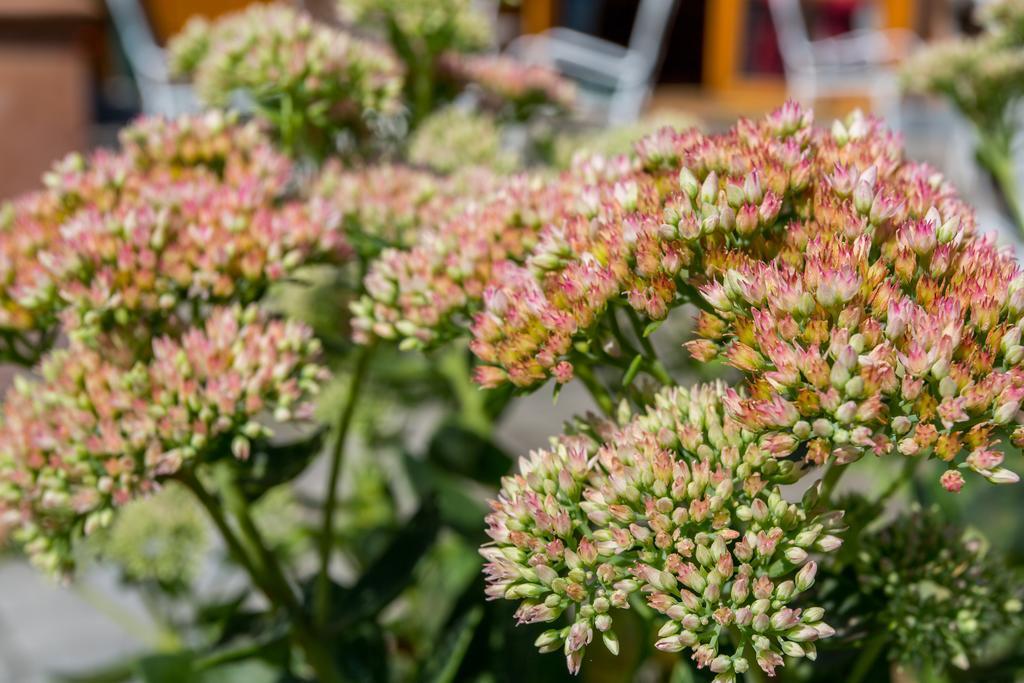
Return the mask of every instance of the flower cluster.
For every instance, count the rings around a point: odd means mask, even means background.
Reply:
[[[201,99],[210,104],[223,105],[234,91],[241,90],[267,111],[286,144],[295,144],[299,135],[332,135],[344,129],[363,129],[367,112],[390,113],[397,110],[402,83],[401,67],[389,50],[314,20],[310,15],[281,4],[255,5],[212,22],[196,17],[169,46],[173,71],[192,78]],[[320,142],[330,143],[329,136]]]
[[[241,122],[238,114],[231,111],[211,110],[198,115],[169,118],[156,116],[140,118],[119,132],[119,140],[123,156],[130,168],[141,171],[162,168],[179,172],[195,167],[204,167],[227,178],[255,176],[265,178],[271,189],[278,192],[279,183],[286,181],[291,169],[290,162],[276,151],[261,126],[255,121]],[[86,192],[81,195],[88,200],[92,195]],[[58,177],[53,182],[62,182]]]
[[[827,132],[812,130],[809,114],[790,104],[758,124],[744,122],[719,137],[665,129],[637,145],[642,171],[582,194],[591,209],[543,228],[533,249],[518,262],[497,264],[473,324],[473,350],[486,365],[477,371],[481,384],[530,386],[552,377],[565,382],[578,358],[584,361],[615,338],[615,309],[626,307],[655,322],[684,302],[701,306],[696,339],[685,345],[699,361],[719,358],[747,374],[748,396],[729,396],[729,409],[748,429],[772,438],[782,455],[805,443],[807,459],[822,464],[830,455],[846,463],[867,452],[938,457],[996,482],[1016,481],[1016,475],[1002,467],[996,428],[1014,422],[1024,394],[1020,341],[1024,280],[1013,257],[977,235],[972,212],[937,173],[925,166],[902,161],[899,143],[877,121],[856,115]],[[962,476],[954,470],[942,480],[948,489],[958,489]]]
[[[517,160],[514,154],[504,149],[501,131],[493,117],[486,114],[478,114],[455,107],[449,107],[433,113],[421,123],[411,137],[409,144],[408,158],[413,163],[431,168],[442,173],[451,173],[467,167],[483,167],[492,169],[497,172],[508,172],[515,168]]]
[[[563,132],[555,137],[552,147],[552,163],[559,168],[569,168],[576,162],[592,156],[615,157],[622,155],[634,156],[636,152],[635,145],[636,141],[649,136],[667,127],[678,129],[687,129],[697,125],[695,118],[688,114],[680,112],[660,112],[635,122],[607,128],[589,129],[578,131]]]
[[[52,218],[62,213],[58,199],[47,192],[35,192],[6,204],[0,211],[0,329],[6,335],[48,328],[53,322],[43,304],[52,297],[53,287],[51,276],[38,257],[58,238],[60,223]]]
[[[508,180],[480,201],[474,201],[451,218],[420,232],[413,246],[406,250],[386,249],[372,266],[364,282],[367,294],[352,307],[357,340],[365,342],[372,338],[401,339],[404,348],[424,348],[458,332],[458,325],[478,306],[496,265],[510,259],[521,259],[533,245],[541,227],[578,210],[577,184],[567,177],[561,182],[548,182],[543,178],[520,176]]]
[[[186,589],[192,585],[201,567],[201,563],[210,544],[209,531],[200,507],[184,487],[172,481],[151,497],[137,499],[127,504],[108,529],[89,537],[87,547],[101,559],[117,565],[126,580],[134,582],[154,582],[172,591]]]
[[[709,310],[700,315],[697,340],[687,345],[699,360],[718,356],[748,375],[750,398],[729,397],[730,409],[748,428],[807,441],[807,458],[820,464],[830,456],[847,463],[865,453],[899,453],[908,457],[934,456],[952,464],[963,451],[969,454],[961,464],[996,483],[1017,481],[1016,475],[1000,466],[1004,455],[996,449],[995,428],[1015,422],[1024,390],[1016,339],[1020,336],[1024,280],[1012,255],[974,234],[973,215],[939,176],[926,167],[909,163],[896,166],[852,160],[819,170],[804,197],[780,195],[795,210],[778,215],[786,233],[777,241],[773,258],[731,249],[706,268],[712,279],[700,288]],[[820,141],[819,158],[850,158],[844,150],[874,136],[855,121]],[[957,490],[963,479],[953,470],[942,479],[947,489]],[[719,211],[729,194],[728,184],[719,190]]]
[[[948,98],[977,125],[997,124],[1001,126],[1012,106],[1024,93],[1024,46],[1008,44],[1001,35],[984,34],[976,37],[941,42],[925,47],[908,60],[903,73],[903,85],[911,92],[940,94]]]
[[[122,132],[122,152],[99,151],[87,158],[72,154],[46,175],[47,190],[15,203],[0,237],[0,251],[5,251],[12,266],[1,297],[11,325],[49,324],[60,310],[70,331],[86,338],[118,328],[144,327],[156,335],[190,316],[182,307],[186,300],[197,305],[255,300],[270,283],[282,279],[305,261],[339,261],[349,254],[337,212],[329,202],[286,200],[293,166],[253,124],[237,125],[231,116],[208,114],[171,120],[143,119]]]
[[[480,370],[488,385],[509,381],[518,386],[531,386],[552,376],[554,368],[573,363],[575,343],[597,338],[596,348],[603,348],[612,315],[605,316],[612,304],[629,306],[652,320],[664,319],[672,307],[693,299],[694,286],[732,239],[743,239],[755,250],[783,231],[779,219],[784,191],[801,192],[808,185],[809,163],[797,137],[806,140],[809,134],[803,112],[787,109],[757,126],[748,123],[720,136],[704,136],[693,130],[678,132],[667,127],[637,143],[637,162],[627,162],[627,171],[599,176],[581,192],[581,210],[567,220],[546,226],[522,264],[505,264],[490,284],[483,309],[474,319],[474,352],[490,367]],[[724,175],[731,164],[740,180],[728,203],[719,195],[717,167]],[[774,174],[762,181],[756,169],[757,164]],[[711,178],[703,189],[696,174]],[[687,168],[680,174],[683,161],[695,167],[696,173]],[[742,178],[749,174],[749,194]],[[719,201],[726,207],[721,216],[717,207]]]
[[[455,216],[473,202],[479,201],[498,188],[498,177],[483,168],[475,167],[444,177],[431,172],[400,164],[382,164],[349,169],[334,161],[324,165],[311,194],[328,202],[339,212],[350,242],[357,248],[364,246],[368,254],[375,254],[385,247],[409,247],[415,244],[422,231],[436,229],[445,221]]]
[[[520,623],[551,622],[569,614],[572,624],[544,632],[536,642],[541,651],[563,650],[571,672],[579,670],[585,648],[598,633],[614,654],[619,644],[612,628],[615,611],[630,608],[632,598],[641,598],[666,618],[655,646],[670,653],[689,649],[698,666],[716,673],[715,683],[730,683],[753,665],[773,676],[785,656],[815,658],[815,641],[833,635],[821,608],[794,604],[814,583],[817,565],[808,555],[838,549],[841,513],[815,513],[816,488],[799,503],[786,502],[778,486],[796,477],[792,462],[778,461],[724,412],[721,384],[661,391],[651,408],[621,427],[601,423],[520,460],[518,474],[505,478],[487,521],[493,543],[483,546],[490,597],[522,601],[516,615]]]
[[[487,48],[493,40],[492,29],[488,17],[480,12],[478,4],[472,0],[338,0],[338,11],[342,19],[373,28],[399,33],[404,39],[406,44],[420,56],[439,50],[473,51]]]
[[[1009,41],[1021,41],[1024,37],[1024,4],[1019,0],[991,0],[977,7],[977,20],[989,33],[998,35]]]
[[[116,508],[158,490],[160,480],[197,461],[226,441],[237,458],[247,458],[251,439],[267,437],[271,430],[257,419],[268,414],[279,422],[308,418],[313,408],[308,398],[317,392],[325,371],[311,361],[319,347],[310,330],[300,324],[264,319],[255,307],[215,309],[202,327],[192,328],[178,339],[167,337],[153,340],[151,360],[127,368],[108,362],[104,353],[78,345],[52,353],[41,367],[42,380],[19,380],[4,402],[0,445],[0,537],[10,530],[36,563],[51,573],[71,569],[73,539],[111,523]]]
[[[575,85],[551,69],[537,65],[532,65],[504,56],[453,53],[443,54],[440,65],[444,77],[459,85],[475,87],[482,96],[484,104],[500,111],[511,110],[515,118],[527,118],[532,111],[542,106],[551,106],[563,110],[572,110],[576,97]]]
[[[976,532],[965,531],[945,523],[937,509],[917,509],[862,540],[863,550],[857,564],[862,599],[878,605],[879,611],[874,617],[876,633],[887,634],[889,658],[909,664],[927,663],[940,670],[950,664],[961,669],[967,669],[981,658],[993,637],[1009,633],[1021,623],[1022,595],[1019,577],[989,550],[987,541]]]

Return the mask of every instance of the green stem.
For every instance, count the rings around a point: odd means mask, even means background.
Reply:
[[[276,559],[263,542],[249,516],[245,499],[229,476],[223,476],[219,483],[228,485],[224,491],[226,504],[237,509],[241,516],[239,522],[244,531],[249,531],[247,540],[250,545],[257,548],[263,563],[255,561],[229,523],[219,500],[204,487],[193,471],[186,470],[178,474],[178,479],[195,495],[219,531],[231,555],[249,575],[255,585],[275,607],[283,609],[288,615],[294,640],[302,650],[319,683],[342,683],[342,679],[338,673],[329,652],[325,648],[319,635],[314,632],[299,602],[281,571]]]
[[[673,386],[675,382],[659,358],[657,353],[649,338],[644,335],[644,325],[632,308],[627,308],[627,312],[633,327],[636,336],[643,349],[646,360],[644,365],[647,372],[665,386]]]
[[[890,483],[874,501],[876,507],[882,505],[893,495],[905,485],[913,481],[913,475],[920,461],[919,458],[907,457],[898,476],[893,479]]]
[[[845,465],[839,465],[834,460],[829,462],[822,480],[822,488],[819,497],[819,507],[827,507],[830,499],[840,479],[847,469]]]
[[[230,663],[244,661],[254,657],[257,657],[278,641],[283,640],[283,636],[275,636],[271,638],[257,638],[238,646],[220,649],[198,658],[192,663],[195,671],[200,672],[222,666]]]
[[[579,364],[574,369],[576,375],[588,390],[598,406],[608,417],[615,417],[615,409],[613,400],[609,393],[599,382],[589,367],[583,364]]]
[[[854,667],[850,675],[847,679],[847,683],[859,683],[863,681],[872,668],[879,655],[883,650],[888,638],[888,634],[884,631],[879,631],[867,641],[862,652],[855,662]]]
[[[644,365],[646,371],[656,379],[664,386],[675,386],[676,383],[662,363],[657,360],[647,360]]]
[[[338,487],[345,444],[354,415],[360,388],[369,368],[374,350],[374,346],[367,346],[362,348],[356,362],[356,368],[349,385],[345,401],[336,425],[334,446],[330,455],[330,466],[324,504],[322,525],[319,541],[320,570],[316,582],[314,596],[314,611],[315,623],[322,625],[328,620],[330,608],[330,577],[329,570],[334,538],[335,518],[337,503]]]
[[[144,641],[153,649],[163,652],[173,652],[181,649],[182,645],[179,637],[171,630],[158,624],[153,626],[147,624],[120,606],[110,600],[98,590],[84,583],[77,582],[73,584],[75,593],[92,607],[118,624],[126,632]]]
[[[748,664],[748,668],[744,675],[745,680],[749,683],[767,683],[766,675],[757,663],[756,654],[751,643],[743,638],[739,630],[733,625],[728,632],[737,650],[743,650],[743,654]]]
[[[473,383],[471,369],[468,357],[468,351],[461,345],[456,345],[442,356],[438,369],[448,382],[459,405],[459,420],[464,426],[482,436],[486,437],[491,434],[493,425],[487,410],[484,391]]]
[[[1024,236],[1024,215],[1018,195],[1018,184],[1014,170],[1010,144],[1012,136],[1005,134],[979,132],[981,137],[977,154],[978,160],[990,173],[998,191],[1020,235]]]
[[[219,500],[204,487],[192,470],[183,470],[177,475],[177,479],[190,490],[203,507],[218,530],[227,547],[229,555],[236,562],[248,573],[256,585],[266,596],[272,602],[277,603],[257,567],[228,522]]]
[[[623,332],[620,326],[617,315],[617,310],[612,307],[607,317],[608,323],[613,335],[618,343],[621,350],[630,356],[639,354],[626,337]]]

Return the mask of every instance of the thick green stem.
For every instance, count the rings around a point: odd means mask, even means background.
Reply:
[[[903,487],[912,481],[914,473],[921,459],[911,457],[907,457],[900,472],[879,495],[874,502],[874,506],[882,506],[893,495]]]
[[[238,520],[244,531],[249,530],[246,540],[260,555],[261,561],[255,560],[230,525],[220,501],[203,486],[193,471],[183,471],[177,477],[197,498],[222,536],[230,554],[248,574],[256,587],[263,593],[273,606],[284,610],[288,615],[294,640],[303,652],[319,683],[341,683],[342,679],[320,637],[314,630],[273,555],[262,541],[248,513],[245,499],[232,482],[224,492],[227,505],[240,509],[242,519]],[[230,477],[224,476],[222,484]]]
[[[646,371],[665,386],[672,386],[676,383],[660,360],[656,351],[649,338],[644,335],[644,325],[633,309],[628,308],[627,312],[637,338],[643,350],[646,360],[644,366]]]
[[[346,440],[354,416],[360,388],[371,363],[374,347],[368,346],[362,348],[357,359],[355,371],[352,377],[336,427],[334,445],[330,455],[330,462],[319,543],[320,570],[316,582],[314,596],[314,611],[315,623],[322,625],[326,623],[330,615],[330,580],[329,569],[334,538],[335,514],[337,505],[338,485]]]
[[[827,507],[831,497],[840,479],[847,469],[846,465],[840,465],[833,460],[828,465],[825,473],[822,479],[822,486],[819,497],[819,507]]]
[[[997,191],[1020,235],[1024,237],[1024,215],[1018,195],[1018,185],[1011,152],[1011,135],[1004,133],[988,133],[980,131],[980,139],[977,155],[978,160],[989,172],[996,186]]]
[[[766,675],[757,663],[756,654],[751,643],[743,638],[738,629],[734,625],[728,632],[738,652],[743,649],[743,655],[748,664],[748,668],[744,675],[744,679],[749,683],[767,683]]]
[[[459,419],[463,426],[487,438],[491,433],[493,425],[487,410],[484,391],[472,381],[471,365],[468,360],[468,351],[461,345],[456,345],[442,356],[438,369],[448,382],[459,405]]]
[[[160,624],[148,625],[124,608],[110,600],[98,590],[84,583],[77,582],[73,585],[76,594],[91,606],[121,626],[124,631],[145,642],[149,647],[162,652],[173,652],[181,649],[182,645],[181,640],[174,631]]]
[[[871,670],[876,660],[883,650],[888,638],[888,634],[884,631],[879,631],[867,641],[862,652],[855,662],[854,667],[847,679],[847,683],[859,683],[864,680],[867,675]]]
[[[579,363],[574,369],[576,375],[588,390],[598,406],[608,417],[615,417],[615,406],[612,398],[606,389],[602,386],[588,366]]]

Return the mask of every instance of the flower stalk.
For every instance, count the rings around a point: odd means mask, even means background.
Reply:
[[[360,389],[369,370],[375,346],[362,347],[357,356],[355,369],[348,387],[335,429],[335,440],[330,455],[329,466],[323,510],[322,525],[318,542],[319,569],[314,592],[314,609],[315,623],[322,626],[327,623],[330,616],[330,600],[331,586],[329,573],[334,537],[338,490],[345,446],[358,402]]]

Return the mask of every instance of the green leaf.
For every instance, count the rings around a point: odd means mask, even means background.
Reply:
[[[645,327],[642,334],[644,338],[648,337],[660,328],[660,327],[664,322],[664,320],[659,320],[650,323]]]
[[[145,683],[259,683],[273,683],[279,679],[283,668],[275,664],[262,661],[258,658],[258,651],[253,651],[253,656],[242,661],[229,661],[216,666],[201,667],[195,653],[187,651],[177,653],[152,655],[143,657],[138,660],[135,667],[138,677]]]
[[[421,683],[451,683],[455,681],[460,667],[484,614],[484,607],[478,604],[457,618],[444,635],[443,641],[436,653],[426,664],[420,678]]]
[[[622,382],[622,387],[629,387],[632,383],[640,369],[643,363],[644,358],[641,354],[637,354],[630,364],[623,377]]]
[[[274,683],[280,680],[281,674],[280,668],[259,660],[249,660],[242,662],[233,663],[204,671],[195,679],[195,683]]]
[[[332,614],[339,615],[329,629],[334,633],[345,632],[356,624],[374,617],[397,597],[414,579],[413,567],[433,545],[440,526],[437,507],[429,500],[424,502],[420,509],[396,535],[384,553],[368,567],[356,584],[350,588],[335,587],[332,597]]]
[[[238,481],[248,501],[256,500],[270,489],[292,480],[301,474],[323,449],[326,429],[321,427],[312,434],[284,444],[255,443],[248,461],[239,465],[242,470]]]
[[[196,677],[196,672],[193,666],[193,654],[187,651],[178,653],[151,655],[140,658],[136,665],[137,674],[144,683],[179,683],[183,681],[193,681]]]
[[[470,482],[465,478],[453,475],[442,468],[407,455],[405,457],[405,465],[413,482],[415,482],[417,493],[421,498],[432,498],[437,501],[441,523],[456,531],[469,541],[477,545],[485,541],[482,520],[487,511],[485,504],[470,494],[469,489]]]
[[[349,631],[341,643],[331,643],[336,662],[344,680],[351,683],[377,683],[390,680],[389,665],[391,654],[388,649],[382,631],[378,625],[367,622]]]
[[[128,683],[135,679],[137,667],[134,659],[130,661],[124,661],[85,673],[79,674],[61,674],[54,677],[55,683]]]
[[[435,464],[444,471],[456,473],[479,482],[492,485],[497,483],[510,469],[513,462],[511,457],[489,439],[485,438],[474,432],[452,423],[448,423],[441,426],[434,434],[427,449],[427,460]]]

